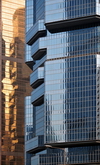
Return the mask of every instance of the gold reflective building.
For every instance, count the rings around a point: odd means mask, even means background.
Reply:
[[[0,79],[1,81],[0,86],[1,90],[0,95],[0,165],[23,165],[24,163],[24,99],[26,95],[29,95],[31,89],[30,88],[28,82],[29,82],[29,78],[28,76],[30,71],[24,63],[25,44],[24,39],[25,41],[25,1],[23,0],[1,0],[0,3],[0,57]]]

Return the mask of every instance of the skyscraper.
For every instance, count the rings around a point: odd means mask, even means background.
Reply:
[[[0,165],[23,165],[24,163],[24,99],[27,94],[28,96],[30,92],[29,79],[29,73],[30,71],[28,67],[24,64],[25,48],[25,1],[23,0],[16,1],[8,0],[1,0],[0,3],[0,73],[1,71],[0,78],[0,131]]]
[[[25,107],[26,114],[25,133],[25,141],[26,165],[34,164],[43,165],[81,164],[100,164],[100,91],[100,40],[100,1],[98,0],[26,0],[26,42],[28,45],[26,49],[26,63],[33,71],[30,76],[30,84],[33,89],[31,96],[26,98]]]

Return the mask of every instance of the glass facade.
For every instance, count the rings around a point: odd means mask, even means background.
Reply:
[[[32,86],[33,90],[30,97],[33,109],[32,110],[32,115],[26,115],[26,121],[32,121],[33,123],[31,135],[29,139],[27,139],[27,130],[26,133],[25,149],[26,161],[26,165],[31,164],[43,165],[80,164],[100,164],[100,144],[99,146],[100,138],[100,92],[99,90],[100,78],[100,24],[99,20],[100,14],[100,1],[96,0],[47,0],[39,1],[33,0],[33,14],[32,18],[33,24],[26,32],[26,41],[30,49],[30,53],[26,55],[26,59],[29,55],[35,63],[31,66],[32,72],[30,76],[30,85]],[[28,13],[32,12],[27,7],[27,2],[26,4],[26,12]],[[41,22],[42,27],[40,31],[38,26],[39,22]],[[28,27],[27,23],[28,21],[26,16],[26,27]],[[67,21],[69,21],[68,29],[67,26]],[[90,21],[85,22],[86,19]],[[73,23],[75,20],[75,27]],[[30,65],[30,62],[26,64]],[[26,112],[29,112],[28,108]]]
[[[48,62],[48,60],[45,64],[45,78],[46,84],[45,91],[46,113],[46,124],[47,132],[46,130],[47,137],[46,142],[49,143],[57,142],[62,141],[71,141],[92,140],[96,139],[96,55],[90,55],[92,56],[87,56],[71,58],[56,60]]]
[[[96,8],[100,8],[100,4],[94,0],[87,0],[89,1],[83,0],[60,0],[58,1],[54,0],[48,1],[50,0],[46,0],[46,7],[45,5],[46,9],[46,22],[50,22],[62,20],[75,18],[80,17],[88,16],[91,15],[100,14],[100,9],[98,9],[99,13],[98,14]]]
[[[3,165],[15,165],[24,164],[24,97],[30,93],[31,89],[29,85],[29,75],[30,71],[26,65],[24,64],[25,50],[25,1],[23,0],[18,1],[16,0],[15,1],[9,0],[3,0],[1,1],[0,2],[0,72],[1,70],[0,79],[0,87],[1,91],[0,96],[0,164]]]

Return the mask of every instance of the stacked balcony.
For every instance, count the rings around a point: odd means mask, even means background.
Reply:
[[[31,56],[31,46],[27,45],[26,48],[25,62],[32,70],[32,68],[35,62],[34,61]]]
[[[46,9],[45,24],[47,29],[52,33],[56,33],[58,31],[65,31],[76,27],[76,28],[80,26],[87,25],[100,22],[100,2],[94,0],[90,1],[90,0],[86,2],[80,0],[80,2],[78,1],[73,2],[72,0],[64,2],[66,3],[64,4],[63,0],[60,0],[60,8],[59,6],[59,2],[58,2],[55,0],[51,2],[50,2],[47,0],[46,1]]]
[[[26,147],[26,151],[31,153],[32,152],[33,153],[38,151],[42,151],[44,148],[43,143],[44,145],[44,136],[42,135],[38,135],[40,136],[37,136],[26,142],[26,146],[24,147]]]
[[[44,100],[44,95],[45,87],[44,83],[42,84],[34,90],[33,91],[31,94],[31,103],[36,106],[39,105],[43,104]]]
[[[39,37],[42,37],[46,35],[46,29],[44,25],[44,20],[40,20],[33,26],[32,27],[28,32],[26,35],[26,42],[28,45],[32,45]]]
[[[31,46],[27,46],[30,51],[31,56],[27,55],[26,54],[26,58],[25,60],[28,66],[32,69],[33,65],[35,64],[35,60],[38,60],[42,58],[46,51],[46,50],[45,48],[41,48],[41,44],[40,46],[41,42],[38,40],[41,36],[42,37],[46,36],[46,27],[44,25],[44,20],[39,20],[39,21],[35,23],[27,33],[26,36],[26,43]],[[34,46],[37,44],[37,47]],[[37,43],[38,41],[38,45]]]
[[[33,70],[35,70],[39,67],[45,66],[44,65],[45,60],[46,62],[47,56],[46,55],[44,56],[39,60],[38,59],[33,67]]]
[[[44,45],[42,45],[42,42],[44,42],[40,39],[42,38],[39,39],[32,45],[31,50],[31,55],[34,60],[40,60],[46,53],[46,49]]]
[[[45,44],[43,44],[43,37],[47,36],[46,35],[46,31],[47,32],[46,28],[44,24],[44,20],[39,20],[39,21],[35,23],[27,33],[26,36],[26,43],[31,46],[30,52],[31,56],[29,60],[25,62],[28,64],[28,61],[30,65],[30,61],[32,61],[32,65],[31,66],[29,65],[30,68],[34,71],[30,76],[30,84],[34,90],[33,91],[31,94],[31,103],[34,105],[41,105],[44,101],[44,66],[43,68],[44,64],[44,63],[46,59],[46,51]]]
[[[33,72],[30,76],[30,85],[34,88],[36,88],[44,82],[44,67],[39,67],[38,69]]]

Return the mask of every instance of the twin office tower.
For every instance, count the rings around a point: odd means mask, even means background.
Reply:
[[[100,91],[100,27],[100,0],[26,0],[26,43],[28,44],[26,48],[26,63],[32,70],[30,77],[30,84],[34,90],[32,92],[30,97],[26,97],[25,102],[26,117],[25,130],[25,147],[26,165],[45,165],[80,164],[100,164]]]

